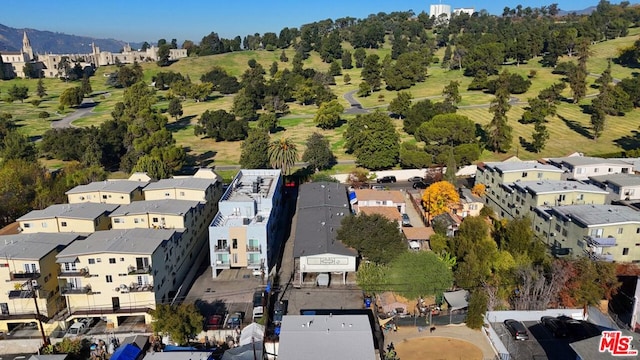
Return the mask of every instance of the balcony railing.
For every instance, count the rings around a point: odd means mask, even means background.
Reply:
[[[132,283],[128,286],[124,285],[124,284],[119,287],[118,287],[113,290],[123,293],[136,292],[152,292],[153,290],[153,284],[146,284],[140,285],[136,283]]]
[[[61,292],[63,295],[82,294],[87,294],[91,292],[91,285],[81,287],[65,286],[61,288]]]
[[[247,246],[246,248],[247,252],[261,252],[261,246]]]
[[[72,270],[65,270],[63,269],[60,274],[59,277],[90,277],[89,269],[87,268],[80,268],[82,269]]]
[[[229,246],[215,246],[214,251],[215,252],[224,252],[228,253],[229,251]]]
[[[230,266],[230,260],[226,259],[228,260],[216,260],[215,265],[218,268],[229,268]]]
[[[32,279],[30,280],[36,279],[40,277],[40,273],[38,272],[26,272],[28,273],[22,272],[11,272],[10,275],[10,280],[7,281],[22,281]]]
[[[151,266],[144,267],[140,268],[138,268],[134,266],[129,266],[128,269],[128,273],[129,275],[142,274],[150,274],[152,270]]]

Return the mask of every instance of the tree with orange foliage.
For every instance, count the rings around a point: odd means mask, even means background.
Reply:
[[[454,185],[446,181],[439,181],[429,186],[424,192],[422,198],[423,205],[431,218],[440,214],[447,212],[451,206],[459,201],[459,195]]]
[[[476,184],[472,187],[471,192],[473,194],[480,197],[484,196],[486,190],[486,186],[484,184],[480,183],[479,183],[477,184]]]

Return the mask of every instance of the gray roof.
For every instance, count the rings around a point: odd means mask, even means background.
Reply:
[[[111,213],[111,217],[152,213],[153,214],[182,215],[188,213],[192,208],[196,207],[201,203],[197,201],[187,200],[163,199],[164,200],[135,201],[129,204],[122,205],[115,211]]]
[[[62,262],[61,259],[90,254],[103,253],[151,254],[163,243],[169,240],[174,236],[181,236],[185,229],[151,229],[135,228],[136,229],[98,231],[93,233],[83,240],[78,240],[74,242],[57,255],[58,262]]]
[[[25,234],[21,234],[0,236],[0,257],[4,259],[12,259],[39,260],[53,250],[59,247],[66,247],[75,240],[81,237],[79,234],[67,233],[39,233]]]
[[[606,205],[567,205],[565,206],[557,206],[552,208],[552,213],[568,218],[575,222],[581,223],[585,226],[591,226],[612,224],[625,223],[640,223],[640,212],[626,206]]]
[[[561,173],[564,171],[552,165],[543,164],[536,162],[528,162],[523,161],[519,162],[491,162],[485,163],[485,166],[494,169],[500,173],[515,172],[526,171],[541,170]]]
[[[376,359],[372,332],[368,317],[364,315],[283,315],[279,343],[278,360],[303,359],[308,360],[333,359],[348,359],[371,360]]]
[[[109,214],[119,207],[114,204],[90,203],[78,203],[76,204],[58,204],[52,205],[42,210],[34,210],[17,219],[17,221],[23,221],[44,219],[57,218],[68,218],[89,220],[93,220],[104,214]]]
[[[593,157],[577,156],[572,156],[570,157],[552,158],[548,160],[559,164],[563,163],[573,166],[602,165],[607,164],[622,166],[632,166],[627,162],[615,159],[609,159]]]
[[[618,173],[616,174],[610,174],[606,175],[594,176],[589,177],[590,180],[600,183],[609,183],[615,185],[619,187],[638,186],[640,185],[640,175],[630,174]]]
[[[66,192],[67,195],[71,194],[75,194],[100,191],[119,193],[129,194],[139,188],[142,188],[148,184],[144,182],[124,180],[106,180],[99,182],[94,182],[84,185],[80,185],[73,188]]]
[[[524,192],[530,192],[534,194],[557,193],[578,191],[583,192],[606,194],[608,194],[608,192],[594,185],[575,181],[564,181],[560,180],[556,181],[550,180],[542,180],[540,181],[521,181],[513,183],[512,185]]]
[[[307,256],[328,253],[352,256],[356,256],[357,252],[353,249],[347,247],[341,242],[336,239],[337,231],[340,227],[342,219],[346,216],[351,216],[350,208],[345,185],[337,183],[325,182],[314,182],[301,185],[299,189],[297,218],[294,248],[294,257]]]
[[[214,184],[215,184],[216,180],[212,179],[207,179],[188,177],[183,178],[162,179],[156,182],[149,183],[143,190],[144,191],[174,189],[205,190]]]
[[[144,355],[144,359],[161,360],[208,360],[213,352],[211,351],[168,351],[164,352],[149,352]],[[262,353],[262,347],[260,347],[260,353]],[[253,352],[250,359],[253,360]],[[232,351],[230,349],[226,351]],[[259,356],[258,359],[262,359]]]
[[[470,189],[466,188],[462,188],[460,192],[460,198],[468,203],[475,202],[484,202],[482,198],[472,193]]]
[[[582,360],[604,360],[625,358],[626,357],[614,356],[609,352],[599,352],[599,345],[601,336],[595,336],[583,340],[570,343],[569,345]],[[627,330],[620,330],[623,332],[622,336],[629,336],[633,337],[632,345],[634,350],[638,350],[638,334],[632,332]],[[633,359],[638,357],[629,357]]]

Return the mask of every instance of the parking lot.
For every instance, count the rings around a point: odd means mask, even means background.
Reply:
[[[524,323],[529,333],[529,340],[515,340],[506,328],[503,323],[492,323],[492,327],[497,333],[510,354],[512,359],[544,359],[555,360],[574,359],[576,355],[569,345],[573,340],[569,338],[562,339],[553,337],[551,333],[537,321],[525,321]]]

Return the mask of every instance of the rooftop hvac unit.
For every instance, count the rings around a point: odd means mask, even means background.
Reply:
[[[243,218],[243,225],[249,225],[251,220],[248,218]]]

